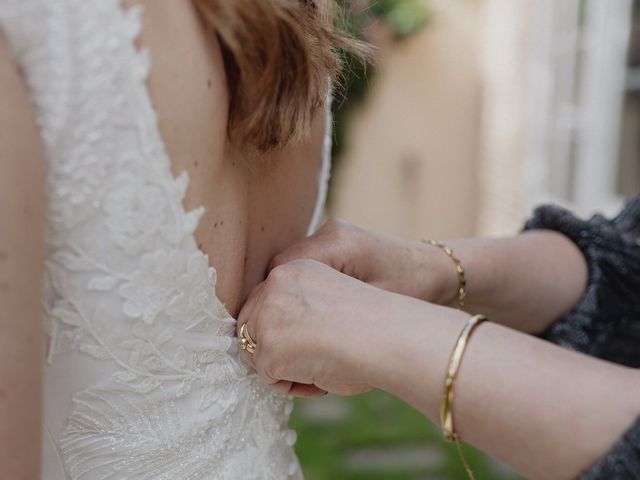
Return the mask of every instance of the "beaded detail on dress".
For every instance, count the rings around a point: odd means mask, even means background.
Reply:
[[[150,64],[147,52],[135,50],[134,42],[141,29],[141,8],[123,9],[118,0],[0,0],[0,23],[29,86],[45,148],[48,170],[47,251],[43,313],[49,340],[45,384],[45,440],[58,464],[45,458],[43,478],[77,479],[208,479],[279,480],[300,474],[292,448],[296,434],[286,428],[292,400],[267,390],[240,362],[234,337],[235,322],[215,295],[216,273],[197,246],[193,235],[204,210],[185,211],[182,202],[189,182],[186,173],[174,178],[145,83]],[[68,380],[82,388],[70,389],[57,410],[46,409],[50,394],[59,398]]]

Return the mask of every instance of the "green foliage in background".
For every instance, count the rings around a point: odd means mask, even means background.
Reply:
[[[431,424],[417,411],[386,393],[376,391],[367,394],[345,398],[331,397],[315,400],[298,400],[290,424],[298,433],[296,451],[300,459],[306,480],[465,480],[466,475],[454,446],[443,441],[440,429]],[[520,478],[473,449],[465,447],[477,480],[515,480]]]
[[[372,3],[370,8],[372,15],[384,21],[389,27],[395,37],[399,39],[410,35],[419,30],[427,23],[429,16],[424,0],[378,0]]]

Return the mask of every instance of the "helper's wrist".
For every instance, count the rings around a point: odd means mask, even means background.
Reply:
[[[439,305],[448,306],[459,306],[459,296],[461,284],[461,278],[458,272],[458,267],[457,258],[455,252],[451,252],[453,256],[449,255],[445,250],[445,244],[435,245],[429,241],[422,242],[423,254],[424,259],[419,267],[425,288],[425,293],[420,299]],[[465,278],[465,271],[463,270],[462,278]],[[459,267],[464,269],[464,264]]]
[[[447,243],[461,262],[465,270],[466,286],[465,308],[473,313],[482,313],[488,315],[495,321],[496,311],[501,311],[505,303],[505,297],[517,284],[509,273],[513,271],[509,257],[510,252],[502,239],[483,238],[485,239],[464,239],[454,240]]]
[[[398,312],[395,329],[391,333],[387,332],[378,357],[376,375],[368,382],[373,386],[388,392],[413,405],[433,420],[437,420],[448,360],[456,339],[469,317],[467,312],[409,299]],[[431,392],[425,400],[424,394],[425,389]]]

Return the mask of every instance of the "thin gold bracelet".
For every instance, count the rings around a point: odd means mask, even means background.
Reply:
[[[446,440],[455,444],[468,476],[471,480],[475,480],[474,475],[464,454],[460,437],[455,429],[453,413],[453,403],[455,395],[455,383],[459,372],[463,357],[472,334],[479,325],[488,319],[482,315],[475,315],[469,319],[465,326],[462,330],[457,340],[449,361],[444,387],[440,411],[440,418],[442,431]]]
[[[464,302],[466,295],[466,277],[464,268],[460,260],[454,253],[452,249],[445,245],[435,240],[427,240],[423,242],[438,248],[444,251],[445,254],[449,256],[454,263],[456,272],[458,277],[458,282],[457,299],[459,308],[463,309],[465,304]]]
[[[453,403],[455,392],[455,382],[465,350],[471,335],[476,327],[488,319],[481,315],[476,315],[470,319],[460,335],[450,358],[440,411],[440,417],[443,434],[446,440],[455,444],[460,459],[470,480],[475,480],[475,476],[465,455],[460,437],[455,430],[453,420]],[[455,254],[451,248],[436,240],[427,240],[423,242],[441,249],[453,261],[458,278],[457,300],[459,309],[463,310],[465,305],[464,301],[466,297],[466,279],[465,270],[460,260]]]

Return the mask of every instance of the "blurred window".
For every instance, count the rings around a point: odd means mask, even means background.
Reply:
[[[639,104],[640,84],[638,32],[638,0],[542,0],[537,2],[533,46],[530,147],[526,166],[529,204],[551,201],[563,204],[585,215],[600,209],[609,214],[619,208],[623,197],[640,191],[639,135],[640,131]]]
[[[618,185],[618,192],[625,197],[640,193],[640,0],[634,0],[628,56],[628,71],[626,79],[626,91],[624,103],[622,128],[621,128]]]

